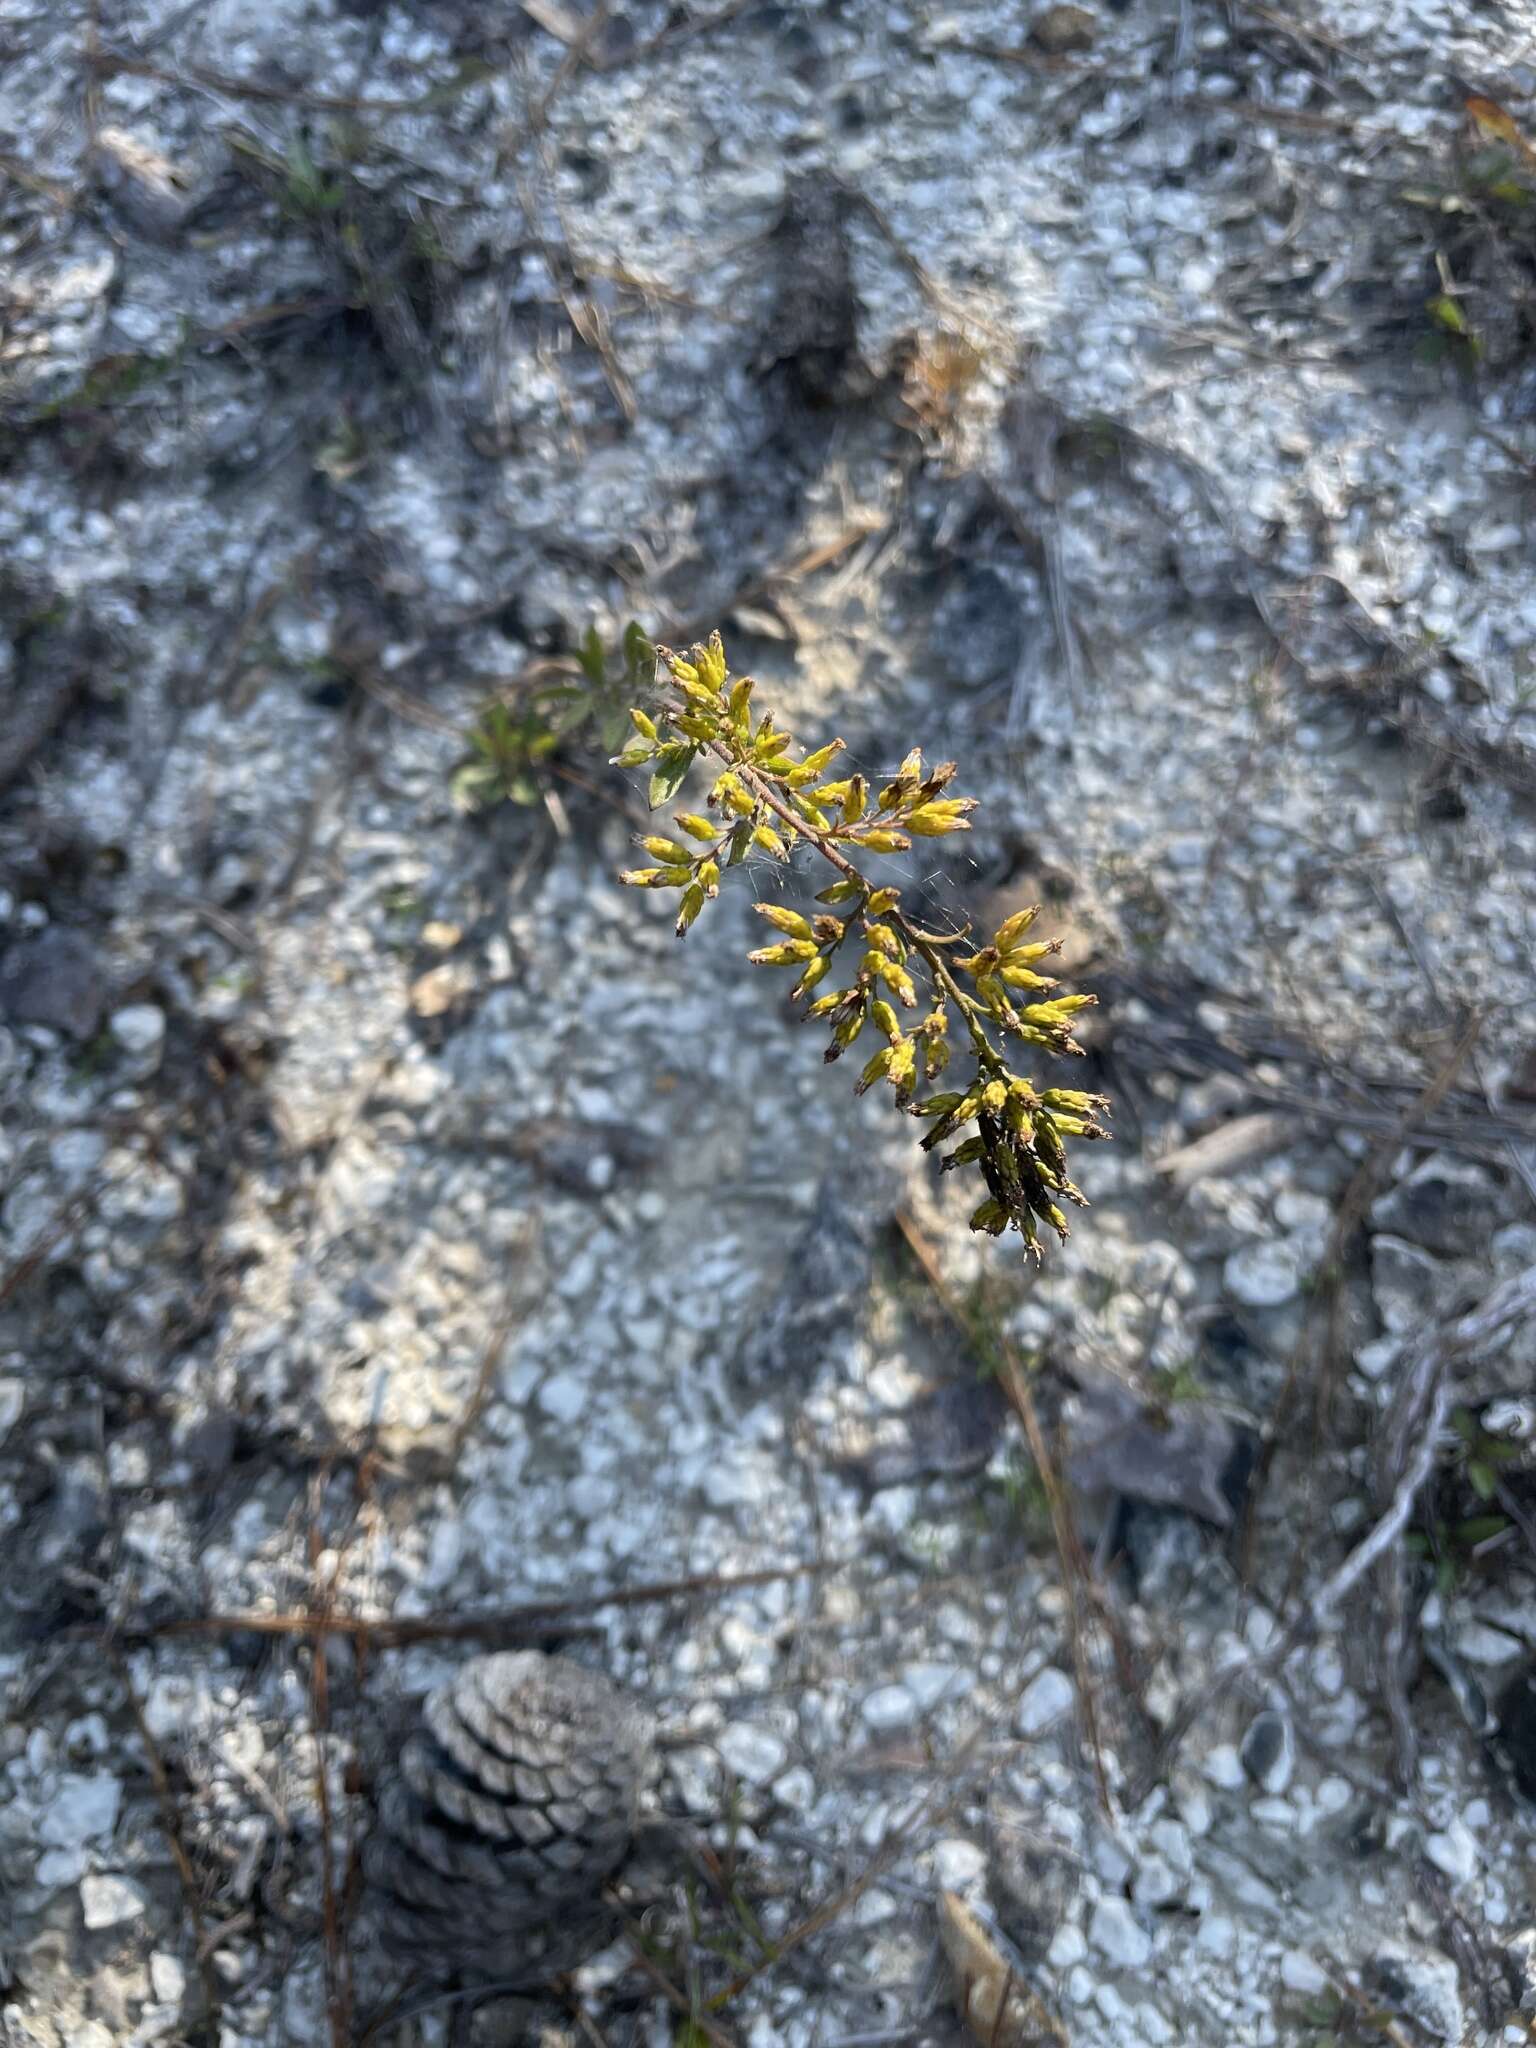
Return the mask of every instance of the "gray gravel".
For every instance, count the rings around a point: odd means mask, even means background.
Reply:
[[[1375,1594],[1313,1641],[1305,1597],[1378,1512],[1370,1441],[1418,1332],[1536,1262],[1536,852],[1530,380],[1493,351],[1474,377],[1417,359],[1435,266],[1406,189],[1444,175],[1471,82],[1536,130],[1528,22],[1445,0],[1358,0],[1287,26],[1267,7],[1095,8],[1092,47],[1048,60],[1003,6],[614,10],[585,69],[535,19],[475,5],[139,5],[0,11],[0,720],[29,736],[0,808],[0,1609],[0,1976],[18,2042],[308,2044],[327,2039],[319,1779],[344,1856],[421,1701],[471,1653],[455,1640],[329,1654],[324,1726],[307,1645],[242,1629],[168,1634],[187,1617],[334,1606],[407,1623],[704,1574],[827,1566],[758,1586],[582,1612],[569,1652],[643,1698],[664,1732],[663,1808],[735,1869],[769,1942],[878,1863],[827,1930],[743,1988],[720,2018],[748,2046],[960,2037],[935,1957],[936,1888],[983,1908],[1079,2048],[1232,2048],[1315,2038],[1352,1999],[1438,2041],[1517,2041],[1530,2025],[1532,1806],[1488,1724],[1536,1639],[1536,1558],[1496,1486],[1528,1500],[1535,1329],[1465,1367],[1433,1497],[1438,1545],[1490,1510],[1509,1526],[1412,1583],[1417,1774],[1397,1783]],[[1095,1044],[1120,1135],[1081,1162],[1092,1207],[1038,1277],[964,1230],[965,1200],[745,974],[750,873],[677,945],[662,905],[619,888],[636,805],[591,757],[548,808],[464,817],[449,780],[487,690],[632,612],[665,633],[716,623],[807,742],[840,733],[873,768],[919,741],[984,801],[966,853],[910,873],[924,905],[988,920],[1039,896],[1106,992]],[[1087,1647],[1110,1811],[1099,1800],[1063,1578],[1022,1442],[889,1226],[909,1215],[952,1295],[1039,1365],[1043,1409],[1086,1437],[1128,1382],[1150,1403],[1201,1400],[1187,1463],[1120,1473],[1095,1437],[1075,1506],[1144,1695],[1138,1709],[1095,1630]],[[675,2015],[619,1948],[579,1972],[575,1994],[613,2042],[672,2040]],[[1196,1138],[1278,1103],[1287,1128],[1191,1185],[1158,1169]],[[1256,1445],[1300,1360],[1245,1580],[1235,1450]],[[359,2013],[403,1989],[365,1908],[354,1931]],[[1333,1273],[1337,1374],[1312,1452],[1318,1302]],[[968,342],[947,418],[917,419],[941,332]],[[1482,1022],[1428,1134],[1410,1114],[1475,1012]],[[200,1953],[154,1777],[162,1765],[204,1927]],[[454,2007],[401,2018],[399,2040],[446,2042]],[[676,1869],[651,1902],[676,1937]],[[1176,1752],[1155,1738],[1202,1703]]]

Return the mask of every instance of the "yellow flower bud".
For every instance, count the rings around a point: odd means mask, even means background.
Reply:
[[[829,969],[830,961],[825,955],[819,955],[807,964],[804,972],[791,992],[791,1000],[799,1000],[809,994],[810,990],[816,986]]]
[[[975,799],[956,799],[919,806],[906,813],[903,822],[909,831],[920,837],[936,837],[971,828],[964,813],[975,807]]]
[[[676,926],[677,935],[683,938],[699,914],[705,900],[705,890],[699,882],[695,881],[684,890]]]
[[[798,788],[816,780],[844,745],[842,739],[836,739],[807,756],[791,770],[788,780],[792,788]]]
[[[721,636],[717,630],[711,634],[708,644],[691,649],[698,681],[717,696],[726,679],[727,667]]]
[[[657,860],[674,865],[691,864],[693,857],[691,850],[679,843],[660,836],[643,836],[638,843]]]
[[[816,957],[817,949],[813,940],[787,940],[782,943],[750,952],[747,957],[751,964],[775,966],[796,965]]]
[[[901,1025],[893,1008],[882,999],[877,998],[872,1001],[870,1007],[870,1015],[872,1020],[888,1039],[896,1043],[901,1037]]]
[[[1032,926],[1040,914],[1041,906],[1037,904],[1015,913],[1006,920],[995,935],[993,944],[1000,953],[1012,951],[1017,942]]]
[[[888,1045],[875,1054],[866,1065],[856,1086],[855,1093],[862,1094],[878,1080],[884,1076],[892,1063],[894,1048]]]
[[[783,905],[764,902],[758,902],[753,907],[755,911],[778,930],[797,939],[806,940],[813,938],[812,926],[805,917]]]

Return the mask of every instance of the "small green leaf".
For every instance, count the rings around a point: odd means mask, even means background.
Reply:
[[[1435,325],[1447,332],[1461,338],[1469,337],[1471,330],[1464,311],[1459,301],[1449,293],[1440,293],[1426,301],[1426,309]]]
[[[1498,1481],[1494,1469],[1480,1458],[1474,1458],[1468,1462],[1466,1470],[1469,1483],[1480,1500],[1487,1501],[1495,1497]]]
[[[484,763],[472,762],[462,766],[453,773],[450,782],[450,794],[455,804],[464,809],[480,809],[495,800],[499,780],[494,770]]]
[[[1455,1524],[1453,1533],[1457,1542],[1468,1549],[1473,1549],[1502,1535],[1512,1525],[1505,1516],[1495,1514],[1470,1518]]]
[[[605,682],[606,662],[602,640],[595,624],[589,624],[578,651],[578,659],[582,670],[594,687],[601,688]]]
[[[661,748],[656,757],[656,766],[649,782],[648,801],[650,808],[655,809],[669,802],[683,782],[698,750],[695,746],[673,744]]]
[[[630,620],[623,634],[623,650],[630,682],[647,689],[654,687],[658,657],[657,649],[636,621]]]

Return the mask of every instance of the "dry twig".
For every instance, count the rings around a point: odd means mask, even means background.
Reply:
[[[211,1956],[217,1939],[211,1940],[196,1877],[187,1849],[179,1811],[165,1764],[126,1665],[116,1647],[108,1645],[108,1653],[126,1697],[137,1730],[156,1797],[162,1827],[176,1871],[193,1940],[208,2022],[213,2033],[218,2034],[222,1999],[220,1981]]]
[[[1003,1339],[1000,1382],[1022,1425],[1030,1453],[1046,1494],[1067,1604],[1069,1642],[1085,1734],[1100,1802],[1106,1814],[1112,1810],[1097,1711],[1094,1675],[1087,1650],[1080,1595],[1091,1576],[1067,1495],[1045,1438],[1031,1390],[1014,1349]],[[910,1217],[899,1211],[896,1222],[936,1297],[963,1335],[966,1324],[944,1282],[932,1251]]]
[[[512,1641],[540,1640],[568,1632],[560,1623],[610,1607],[626,1608],[673,1599],[712,1595],[845,1569],[848,1560],[833,1559],[740,1573],[708,1573],[522,1605],[479,1615],[399,1619],[345,1615],[328,1608],[321,1613],[234,1610],[170,1620],[138,1631],[128,1628],[119,1633],[151,1639],[252,1633],[273,1636],[343,1635],[375,1650],[396,1649],[427,1641],[493,1640]]]
[[[1250,1652],[1208,1677],[1199,1696],[1185,1703],[1164,1733],[1157,1755],[1131,1795],[1130,1804],[1136,1806],[1162,1777],[1202,1713],[1241,1679],[1250,1679],[1281,1668],[1293,1652],[1337,1620],[1340,1607],[1368,1571],[1394,1558],[1402,1562],[1402,1540],[1416,1502],[1434,1467],[1438,1432],[1450,1401],[1449,1378],[1458,1363],[1492,1346],[1536,1313],[1536,1268],[1535,1264],[1497,1286],[1474,1309],[1425,1331],[1404,1359],[1399,1389],[1386,1425],[1383,1454],[1378,1464],[1378,1491],[1391,1486],[1382,1515],[1323,1584],[1309,1604],[1267,1653]]]

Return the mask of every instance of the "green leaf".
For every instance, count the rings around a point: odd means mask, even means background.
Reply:
[[[656,648],[636,621],[631,620],[625,628],[622,645],[629,681],[647,689],[654,687],[658,657]]]
[[[660,749],[656,758],[657,764],[650,780],[648,798],[650,809],[656,809],[670,801],[685,778],[698,750],[695,746],[673,744]]]
[[[583,671],[594,687],[601,688],[605,680],[606,662],[603,644],[595,624],[589,624],[578,651],[578,660]]]
[[[499,772],[484,762],[470,762],[459,767],[450,778],[450,792],[452,799],[461,809],[484,809],[499,800],[502,784]]]
[[[1511,1525],[1506,1516],[1495,1514],[1470,1518],[1456,1524],[1453,1531],[1456,1541],[1468,1549],[1472,1549],[1503,1534]]]
[[[1479,1458],[1474,1458],[1467,1463],[1467,1479],[1480,1500],[1487,1501],[1494,1497],[1498,1482],[1494,1468]]]

